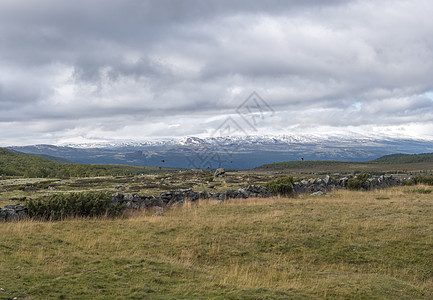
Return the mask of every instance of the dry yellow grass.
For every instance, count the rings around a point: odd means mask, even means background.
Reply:
[[[0,224],[0,289],[0,298],[25,297],[32,299],[82,298],[91,299],[173,299],[186,298],[209,299],[251,299],[326,298],[433,299],[433,195],[419,192],[430,187],[398,187],[390,189],[367,192],[340,191],[317,197],[308,196],[289,199],[282,198],[235,200],[220,204],[214,201],[204,201],[165,211],[163,216],[152,216],[153,212],[138,212],[124,219],[76,219],[60,222],[30,222]]]

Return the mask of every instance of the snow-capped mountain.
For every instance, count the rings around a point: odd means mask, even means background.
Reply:
[[[186,146],[217,145],[221,145],[244,144],[248,145],[295,144],[307,144],[327,142],[354,142],[358,143],[363,142],[372,142],[378,140],[380,141],[391,140],[387,137],[359,136],[349,136],[329,135],[325,137],[318,135],[305,135],[301,136],[297,135],[284,135],[266,136],[236,136],[232,137],[228,136],[224,137],[214,137],[200,138],[191,136],[183,137],[179,139],[169,139],[161,141],[145,141],[123,140],[117,140],[100,142],[82,143],[78,143],[56,144],[59,146],[85,149],[98,148],[130,148],[152,146]]]
[[[367,144],[374,145],[380,145],[389,142],[404,141],[409,143],[413,142],[432,143],[433,141],[424,139],[404,138],[399,138],[383,135],[363,135],[349,132],[343,135],[339,134],[319,135],[321,134],[290,135],[288,134],[272,136],[268,135],[236,136],[214,137],[201,138],[192,136],[183,137],[179,139],[170,139],[154,141],[154,140],[139,141],[133,140],[117,140],[100,142],[57,144],[57,146],[86,149],[97,148],[105,148],[110,149],[123,148],[179,146],[193,147],[207,145],[232,145],[236,144],[249,145],[284,145],[311,144],[325,143],[323,144],[340,143],[358,145],[363,145]]]
[[[433,152],[433,141],[429,140],[402,138],[374,135],[349,134],[343,135],[334,134],[326,135],[301,135],[251,136],[217,137],[200,138],[196,137],[188,137],[155,141],[134,141],[130,140],[89,143],[55,145],[40,145],[9,148],[26,153],[55,156],[63,158],[80,163],[103,163],[160,166],[190,168],[213,168],[220,167],[246,169],[273,162],[304,159],[311,160],[368,161],[384,155],[395,153],[408,153],[406,154]]]

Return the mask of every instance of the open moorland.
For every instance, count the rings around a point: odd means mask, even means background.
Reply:
[[[298,179],[302,179],[328,175],[345,176],[367,172],[374,175],[389,174],[398,177],[424,176],[433,174],[433,154],[385,158],[369,162],[311,161],[293,161],[264,165],[252,170],[229,170],[225,179],[215,179],[211,170],[184,170],[164,168],[124,166],[118,165],[87,165],[55,162],[32,155],[17,154],[0,148],[0,206],[19,204],[28,199],[66,192],[96,192],[101,191],[131,193],[137,193],[143,195],[156,195],[164,191],[184,189],[192,189],[198,191],[218,192],[231,189],[244,188],[252,184],[265,184],[276,177],[286,174],[291,175]],[[40,178],[40,174],[45,174],[44,178]]]
[[[168,191],[184,189],[192,189],[196,191],[200,191],[205,190],[211,192],[223,191],[247,186],[251,184],[264,184],[272,179],[277,175],[267,172],[263,173],[243,172],[239,171],[227,172],[227,177],[223,178],[214,178],[213,172],[206,170],[181,170],[162,173],[144,174],[133,176],[110,176],[88,177],[76,177],[64,179],[52,178],[9,178],[0,180],[0,206],[24,203],[26,199],[34,199],[55,194],[74,192],[106,192],[136,193],[142,195],[157,195],[164,191]]]
[[[310,299],[314,298],[431,299],[433,295],[433,201],[430,187],[410,186],[364,192],[340,191],[314,197],[231,200],[218,205],[216,201],[205,201],[170,209],[160,217],[144,211],[119,219],[74,219],[57,222],[44,222],[30,221],[0,224],[0,273],[0,299],[108,299]]]
[[[352,162],[330,161],[293,161],[270,164],[261,166],[255,169],[257,171],[283,173],[291,174],[296,176],[314,175],[339,174],[346,175],[366,172],[372,174],[392,174],[404,177],[422,175],[429,175],[433,174],[433,161],[411,161],[405,162],[401,160],[376,160],[378,161],[364,162]]]
[[[224,201],[202,200],[164,209],[163,213],[156,214],[153,209],[130,211],[118,218],[67,218],[60,221],[30,220],[0,223],[0,299],[243,299],[433,299],[433,186],[414,185],[364,191],[337,190],[318,196],[303,194],[292,197],[233,199]],[[135,174],[137,170],[114,166],[97,166],[104,171],[104,176],[51,178],[32,178],[4,175],[0,181],[0,206],[22,204],[29,200],[57,194],[89,192],[136,193],[143,195],[157,195],[163,191],[185,189],[204,190],[212,193],[245,187],[251,184],[263,185],[283,174],[290,174],[301,180],[333,173],[348,174],[354,170],[344,171],[348,163],[330,162],[287,162],[284,168],[269,166],[247,171],[228,171],[225,178],[215,178],[210,170],[152,170],[143,168]],[[398,162],[374,163],[377,173],[395,173],[399,176],[424,175],[431,174],[430,162]],[[93,172],[95,166],[60,164],[68,171],[78,167],[87,172]],[[112,168],[133,173],[105,175]],[[32,165],[38,173],[39,163]]]

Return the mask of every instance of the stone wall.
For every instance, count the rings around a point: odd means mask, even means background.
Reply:
[[[300,194],[310,194],[325,193],[329,191],[342,189],[346,189],[350,180],[357,179],[355,178],[350,178],[346,177],[337,179],[327,176],[323,178],[316,178],[295,182],[293,186],[295,195]],[[370,190],[389,187],[394,186],[403,185],[403,180],[389,176],[381,175],[383,176],[373,176],[368,178],[364,185],[363,184],[362,190]]]
[[[271,196],[270,192],[264,187],[257,185],[252,185],[245,189],[229,190],[224,192],[210,193],[206,191],[194,191],[190,189],[185,190],[171,191],[161,193],[159,196],[141,196],[137,194],[126,193],[126,194],[117,193],[112,197],[113,205],[120,203],[124,203],[127,209],[145,209],[153,207],[158,207],[177,206],[182,205],[186,201],[194,202],[200,199],[214,199],[222,202],[228,199],[244,199],[252,197],[259,198],[266,198]]]
[[[251,185],[245,189],[230,190],[223,192],[210,193],[206,191],[194,191],[190,189],[164,192],[157,196],[142,196],[137,194],[129,193],[122,194],[118,193],[114,194],[112,198],[112,204],[125,204],[126,209],[147,209],[151,208],[160,209],[173,206],[181,206],[187,201],[195,202],[201,199],[213,199],[222,202],[229,199],[266,198],[273,196],[265,187],[257,185]],[[307,194],[318,195],[334,190],[346,189],[349,181],[353,180],[346,177],[337,179],[327,176],[325,177],[299,181],[293,184],[293,195]],[[390,176],[374,176],[367,179],[363,185],[362,190],[369,190],[401,185],[404,181]],[[24,219],[28,216],[26,207],[21,205],[13,206],[9,205],[0,210],[0,221],[16,221]]]
[[[28,216],[27,208],[25,206],[19,205],[6,205],[3,210],[0,207],[0,222],[3,221],[17,221],[22,220],[27,218]]]
[[[137,194],[124,194],[118,193],[113,196],[113,204],[124,203],[127,209],[148,209],[154,207],[160,207],[181,206],[184,202],[189,201],[194,202],[200,199],[213,199],[222,202],[229,199],[266,198],[274,196],[265,187],[257,185],[251,185],[245,189],[240,188],[236,190],[230,190],[223,192],[210,193],[206,191],[181,190],[175,191],[164,192],[157,196],[141,196]],[[346,177],[338,179],[327,176],[323,178],[315,178],[307,180],[298,181],[293,184],[293,196],[304,194],[320,195],[333,190],[346,189],[350,179]],[[368,178],[362,190],[367,190],[402,185],[402,180],[394,178],[391,176],[375,176]]]

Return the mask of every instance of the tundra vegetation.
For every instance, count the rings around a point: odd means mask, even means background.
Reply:
[[[50,160],[34,155],[28,155],[20,153],[16,153],[6,149],[0,148],[0,176],[17,176],[29,178],[60,178],[83,177],[88,177],[114,175],[121,176],[154,173],[159,171],[164,172],[170,169],[165,168],[128,166],[118,165],[96,165],[66,163]]]
[[[0,206],[15,204],[33,203],[34,219],[17,222],[0,223],[0,299],[108,299],[321,299],[325,298],[382,299],[433,299],[433,219],[432,176],[420,176],[412,178],[408,185],[367,191],[351,190],[337,190],[318,196],[307,194],[290,197],[285,196],[295,181],[318,176],[309,172],[302,174],[288,170],[266,171],[229,171],[225,178],[214,178],[209,170],[155,171],[159,173],[137,175],[64,178],[31,178],[3,176],[0,182]],[[114,192],[156,195],[163,191],[183,189],[203,190],[214,192],[245,187],[251,184],[266,185],[281,195],[271,198],[232,199],[222,202],[211,200],[201,200],[165,209],[162,214],[151,210],[136,211],[113,218],[116,212],[100,214],[99,208],[104,207]],[[47,210],[62,214],[50,216],[36,214]],[[363,174],[349,178],[348,182],[365,179]],[[416,174],[430,174],[425,171]]]
[[[431,299],[433,295],[433,202],[429,186],[402,186],[383,190],[365,191],[342,190],[315,197],[280,198],[230,200],[218,205],[216,201],[200,201],[195,204],[170,209],[161,216],[155,216],[152,211],[142,211],[123,218],[74,218],[58,222],[29,221],[0,224],[0,272],[0,298],[53,299],[93,298],[150,299],[208,298],[212,299],[363,298]]]

